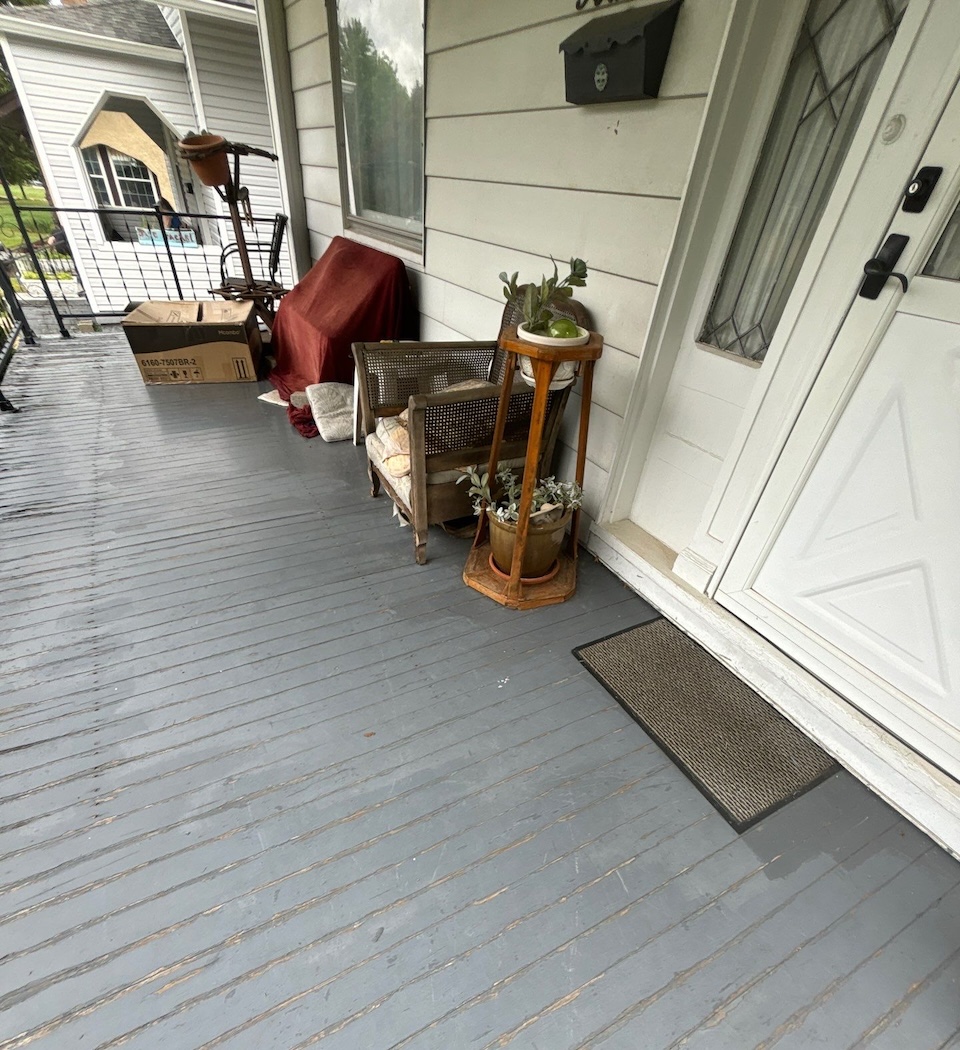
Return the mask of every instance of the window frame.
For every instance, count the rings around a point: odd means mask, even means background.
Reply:
[[[148,166],[138,159],[114,150],[101,144],[79,148],[81,161],[95,205],[97,208],[124,209],[139,211],[149,210],[153,205],[130,205],[125,202],[123,191],[120,184],[121,180],[140,182],[145,185],[149,184],[154,195],[154,202],[161,197],[158,179]],[[136,162],[148,173],[148,179],[138,179],[120,175],[116,169],[117,162],[123,163],[124,158]],[[93,179],[101,181],[109,200],[105,203],[100,203]],[[95,158],[99,169],[99,175],[89,170],[88,158]]]
[[[345,128],[339,39],[338,0],[326,0],[326,9],[337,155],[337,164],[340,188],[340,204],[343,228],[375,241],[384,242],[422,257],[425,243],[426,195],[425,151],[426,137],[426,10],[428,0],[424,0],[423,46],[423,86],[424,108],[420,131],[420,197],[423,216],[420,232],[410,232],[397,225],[378,222],[370,218],[356,215],[350,210],[349,147]]]
[[[154,173],[140,160],[127,154],[122,154],[108,146],[107,153],[110,162],[113,176],[120,196],[123,200],[121,206],[134,208],[151,207],[160,197],[159,183]],[[124,183],[131,183],[149,187],[153,200],[150,204],[127,204]],[[146,177],[130,175],[122,175],[118,168],[131,162],[138,166],[146,173]]]
[[[91,190],[92,196],[96,207],[111,207],[113,199],[107,177],[99,151],[99,147],[93,146],[80,149],[81,160],[86,177]],[[98,171],[94,173],[91,169],[91,163],[95,163]]]

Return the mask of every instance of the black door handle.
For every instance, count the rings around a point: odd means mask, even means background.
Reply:
[[[901,282],[904,292],[908,290],[908,281],[905,275],[893,270],[909,240],[908,236],[897,234],[890,234],[875,257],[866,262],[863,269],[865,276],[858,293],[860,297],[873,300],[877,299],[888,278],[893,277]]]

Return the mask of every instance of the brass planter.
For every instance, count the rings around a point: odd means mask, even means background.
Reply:
[[[574,511],[568,508],[560,519],[543,524],[531,524],[528,529],[527,540],[521,567],[521,579],[539,579],[547,575],[555,564],[564,541],[566,528]],[[487,513],[489,526],[490,546],[495,566],[503,573],[509,575],[512,563],[517,525],[512,522],[502,522],[488,508]]]

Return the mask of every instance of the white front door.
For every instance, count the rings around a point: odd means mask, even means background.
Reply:
[[[960,317],[960,91],[955,89],[914,169],[902,171],[904,186],[922,166],[940,166],[944,170],[923,212],[897,210],[886,230],[876,229],[878,247],[893,233],[910,238],[894,270],[906,274],[910,287],[904,292],[898,279],[889,277],[876,299],[857,297],[850,306],[830,352],[716,594],[719,601],[871,717],[953,777],[960,777]],[[832,318],[808,318],[807,324],[830,325]],[[870,194],[869,185],[857,185],[853,194]]]

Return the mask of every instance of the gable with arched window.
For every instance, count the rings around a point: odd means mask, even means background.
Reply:
[[[103,233],[108,239],[137,242],[151,222],[144,213],[163,201],[175,212],[196,212],[198,207],[190,177],[176,150],[177,133],[147,100],[105,93],[74,142],[93,206],[105,210],[98,215]]]

